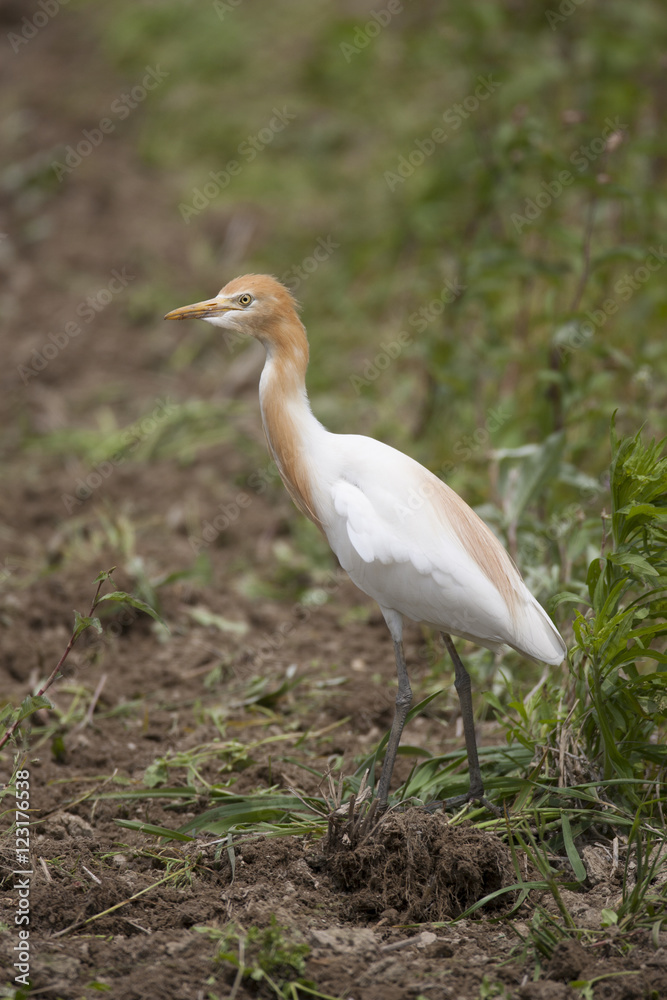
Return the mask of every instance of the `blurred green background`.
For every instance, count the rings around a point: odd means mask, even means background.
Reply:
[[[128,78],[157,63],[170,73],[141,121],[140,148],[147,163],[178,178],[181,214],[214,173],[237,160],[241,171],[183,226],[184,247],[193,260],[220,267],[222,282],[233,275],[223,252],[231,231],[245,244],[237,269],[285,275],[302,302],[312,344],[310,387],[316,411],[334,431],[367,431],[410,451],[473,501],[493,500],[503,529],[513,531],[511,500],[513,456],[500,450],[541,443],[560,430],[565,440],[547,456],[547,472],[528,499],[541,503],[540,520],[548,541],[564,543],[600,499],[598,476],[608,465],[608,425],[616,408],[620,430],[631,432],[644,422],[657,434],[665,433],[667,274],[661,243],[666,222],[665,49],[667,26],[661,2],[481,2],[378,5],[287,2],[271,4],[240,2],[115,4],[104,30],[105,53]],[[294,270],[311,259],[319,240],[331,248],[312,273]],[[274,107],[293,117],[278,131],[269,132]],[[183,288],[184,301],[217,290],[209,286]],[[488,466],[496,451],[496,493],[489,493]],[[385,367],[392,343],[396,361]]]
[[[122,2],[102,7],[79,0],[57,14],[84,30],[74,46],[93,47],[99,68],[137,85],[150,67],[162,79],[126,116],[116,111],[115,123],[134,144],[144,168],[163,192],[173,234],[168,247],[155,238],[153,255],[142,250],[142,274],[123,298],[124,322],[154,328],[165,309],[209,295],[238,272],[270,272],[286,280],[300,300],[311,341],[309,385],[315,411],[332,430],[370,433],[406,450],[445,478],[496,525],[543,597],[555,589],[554,562],[566,578],[586,544],[580,530],[605,504],[609,421],[615,409],[622,434],[644,424],[659,436],[665,429],[667,273],[662,243],[666,212],[665,43],[667,23],[659,0],[584,2],[348,3],[246,0]],[[237,345],[216,355],[205,337],[159,362],[172,374],[198,361],[222,373]],[[89,96],[79,81],[58,92],[59,106],[93,127]],[[68,142],[61,138],[48,155],[61,161]],[[51,168],[42,187],[57,195]],[[63,183],[79,182],[74,170]]]
[[[535,3],[405,4],[392,16],[377,4],[221,3],[120,3],[105,14],[104,53],[131,80],[149,63],[169,73],[142,114],[139,147],[147,163],[178,178],[181,213],[216,172],[237,160],[241,170],[214,197],[183,226],[187,254],[219,265],[222,281],[231,276],[220,245],[235,223],[251,227],[240,267],[287,276],[303,304],[313,346],[311,392],[333,430],[368,429],[412,450],[434,468],[455,461],[454,486],[485,492],[474,467],[484,468],[487,449],[538,442],[563,427],[570,459],[593,475],[605,466],[608,419],[617,407],[628,430],[644,421],[660,432],[665,422],[663,326],[667,307],[667,271],[636,272],[664,236],[667,139],[661,123],[667,101],[662,50],[667,28],[661,3],[565,3]],[[456,461],[456,443],[485,425],[500,405],[503,421],[464,463]],[[364,370],[401,331],[411,336],[395,367]],[[335,247],[304,281],[293,270],[312,255],[320,239]],[[292,118],[267,140],[274,108]],[[243,141],[259,134],[251,160]],[[599,321],[604,300],[614,303],[614,311]],[[448,283],[461,293],[439,302]],[[553,197],[563,170],[572,179]],[[182,289],[185,295],[214,292],[210,287]],[[447,135],[436,143],[430,137],[438,127]],[[350,383],[355,374],[369,384]]]

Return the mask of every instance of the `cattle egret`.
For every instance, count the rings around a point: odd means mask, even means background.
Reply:
[[[255,337],[267,350],[259,385],[260,407],[268,448],[286,488],[298,508],[320,528],[351,581],[378,603],[394,643],[398,684],[395,712],[377,792],[379,809],[386,809],[392,772],[404,723],[412,698],[402,643],[404,617],[440,630],[455,666],[455,685],[459,696],[470,772],[470,791],[455,801],[485,800],[475,737],[470,680],[451,639],[452,634],[493,650],[505,644],[534,660],[556,665],[562,661],[567,649],[553,623],[525,585],[515,565],[490,529],[459,496],[427,469],[394,448],[366,436],[330,433],[311,413],[305,382],[309,353],[307,336],[288,288],[269,275],[246,275],[230,281],[214,298],[175,309],[165,319],[200,318],[216,326]]]

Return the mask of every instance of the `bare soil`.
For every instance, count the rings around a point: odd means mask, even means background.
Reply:
[[[211,578],[184,577],[159,589],[160,607],[172,630],[166,639],[144,615],[121,614],[103,639],[85,633],[52,696],[64,714],[80,695],[94,711],[45,743],[35,729],[24,763],[31,775],[31,993],[49,1000],[105,996],[134,1000],[270,996],[266,981],[239,980],[233,963],[216,959],[220,942],[196,928],[270,928],[272,916],[310,947],[305,975],[326,995],[357,1000],[499,996],[556,1000],[581,995],[567,983],[603,976],[590,995],[616,1000],[667,996],[667,948],[639,938],[624,955],[606,934],[593,946],[561,945],[533,982],[535,962],[523,944],[536,900],[526,903],[510,923],[502,908],[452,923],[471,902],[511,881],[511,861],[501,840],[470,827],[451,828],[443,816],[414,811],[388,817],[377,836],[353,849],[329,852],[310,839],[258,839],[238,845],[233,877],[227,852],[205,835],[194,845],[160,847],[149,837],[117,826],[121,818],[179,827],[190,816],[159,797],[137,803],[104,795],[139,783],[154,761],[221,737],[210,710],[218,705],[225,734],[243,744],[284,734],[329,731],[305,752],[293,747],[286,762],[263,746],[205,776],[245,793],[272,785],[315,793],[331,759],[341,756],[347,769],[378,740],[392,720],[394,690],[392,646],[380,617],[347,581],[337,577],[332,598],[302,621],[287,584],[284,600],[250,594],[238,583],[245,566],[276,580],[276,543],[287,538],[292,511],[287,496],[272,482],[206,548]],[[130,556],[140,556],[149,578],[193,567],[192,535],[234,499],[256,468],[266,468],[256,398],[257,355],[223,356],[201,330],[202,345],[188,368],[169,365],[190,330],[161,323],[160,312],[183,303],[178,290],[198,285],[208,295],[235,266],[231,250],[221,251],[220,273],[199,259],[177,212],[177,180],[145,165],[138,152],[144,109],[140,109],[61,183],[31,184],[61,148],[79,137],[129,83],[111,72],[98,53],[95,13],[88,7],[80,12],[63,9],[36,38],[1,60],[0,90],[9,164],[0,193],[2,305],[0,420],[4,433],[1,520],[0,669],[3,698],[18,702],[55,665],[67,642],[74,608],[86,612],[97,572],[116,564],[118,586],[137,589]],[[97,470],[70,455],[39,447],[41,435],[98,427],[106,409],[120,427],[152,417],[157,424],[169,401],[235,399],[228,437],[187,459],[124,460],[83,499],[76,486]],[[8,928],[0,945],[8,988],[12,984],[16,901],[10,838],[4,844],[0,917]],[[565,894],[581,927],[600,928],[600,911],[619,894],[618,877],[592,879],[588,892]],[[260,673],[275,690],[293,663],[301,683],[277,700],[273,713],[243,703],[250,678]],[[408,739],[417,746],[447,748],[461,742],[453,726],[432,715],[412,722]],[[114,270],[126,276],[127,286],[86,322],[77,311],[84,300],[108,287]],[[82,330],[38,370],[32,368],[53,334],[78,316]],[[157,273],[173,275],[173,288],[158,308],[142,305],[141,290]],[[421,632],[414,627],[406,640],[416,689],[427,672]],[[158,883],[169,873],[167,858],[197,858],[188,884]],[[245,634],[221,631],[192,617],[199,606],[247,629]],[[230,220],[213,209],[206,223],[212,245],[222,247]],[[20,31],[24,6],[3,4],[2,31]],[[286,621],[294,624],[280,644],[270,642]],[[412,761],[399,759],[396,780],[406,777]],[[131,525],[136,539],[130,546],[121,525]],[[314,774],[293,763],[299,752]]]

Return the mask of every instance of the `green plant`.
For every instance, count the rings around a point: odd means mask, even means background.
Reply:
[[[305,960],[310,950],[308,945],[295,939],[290,929],[278,923],[276,916],[272,915],[268,927],[251,926],[246,932],[233,922],[222,930],[206,927],[196,927],[198,931],[219,942],[219,949],[216,956],[216,962],[230,965],[237,970],[231,996],[235,996],[241,982],[246,978],[258,984],[264,981],[278,997],[297,996],[293,989],[298,986],[307,987],[309,993],[314,993],[314,984],[305,979]]]
[[[0,740],[0,749],[12,738],[21,724],[41,708],[51,708],[51,702],[44,695],[57,678],[62,667],[78,639],[87,629],[91,628],[100,635],[103,631],[101,620],[94,615],[98,607],[106,602],[127,605],[147,614],[156,621],[165,625],[158,613],[144,601],[123,591],[115,590],[106,594],[101,594],[101,589],[104,583],[111,580],[114,569],[100,573],[95,580],[97,588],[87,617],[75,611],[74,626],[65,650],[47,679],[35,694],[27,695],[19,708],[7,704],[0,713],[0,727],[4,726],[5,730]]]
[[[591,776],[618,783],[618,791],[632,807],[644,802],[646,816],[653,811],[651,784],[661,782],[667,760],[667,749],[659,736],[667,718],[667,656],[664,650],[667,624],[667,462],[661,442],[644,443],[640,434],[620,440],[612,425],[612,460],[610,470],[611,516],[604,515],[604,532],[599,556],[591,561],[587,571],[588,611],[577,611],[573,625],[576,643],[572,658],[573,687],[570,704],[576,706],[570,723],[572,739],[579,743],[589,764]],[[566,593],[560,600],[573,599]]]
[[[502,983],[496,981],[492,981],[487,975],[484,975],[480,987],[478,996],[479,1000],[491,1000],[491,998],[499,998],[499,1000],[510,1000],[511,994],[506,986]]]
[[[556,806],[577,802],[583,812],[597,800],[613,824],[620,823],[627,834],[639,809],[647,822],[660,811],[667,754],[664,737],[667,714],[667,655],[665,651],[667,603],[667,462],[661,442],[644,442],[641,433],[621,439],[612,428],[608,495],[602,495],[612,513],[602,515],[602,529],[593,522],[577,522],[587,541],[570,570],[566,589],[553,600],[555,608],[578,604],[573,625],[575,642],[567,667],[544,670],[537,684],[523,697],[510,678],[508,698],[490,691],[485,695],[507,733],[507,747],[486,747],[481,758],[487,767],[489,788],[506,797],[515,796],[514,809]],[[410,779],[409,794],[419,794],[420,783],[432,792],[438,777],[445,777],[434,758],[423,763]],[[587,822],[580,813],[575,823],[577,837]],[[439,793],[450,794],[451,780]],[[586,581],[585,587],[579,587],[579,573]]]
[[[667,915],[667,895],[662,884],[664,880],[658,878],[664,871],[667,858],[667,842],[663,830],[657,831],[648,827],[642,810],[639,810],[628,836],[624,867],[621,899],[614,909],[606,908],[603,912],[603,919],[607,926],[613,926],[623,930],[640,925],[650,929],[655,947],[659,947],[659,933]]]

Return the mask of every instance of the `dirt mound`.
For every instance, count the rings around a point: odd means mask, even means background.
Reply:
[[[348,918],[371,917],[391,912],[393,922],[433,922],[457,917],[479,900],[514,881],[509,852],[497,836],[467,826],[452,827],[444,814],[432,814],[424,810],[410,809],[403,813],[390,813],[354,847],[344,833],[327,846],[326,868],[336,886],[352,894],[346,906]]]

